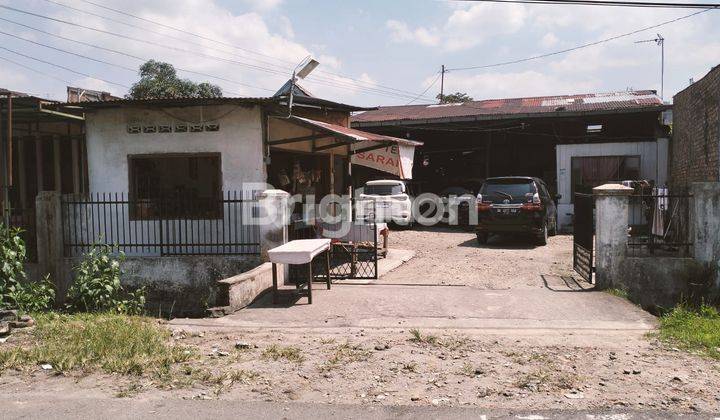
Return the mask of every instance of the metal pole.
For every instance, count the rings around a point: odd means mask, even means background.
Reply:
[[[2,195],[2,207],[0,211],[2,211],[2,221],[5,226],[9,226],[9,220],[8,203],[9,201],[7,171],[7,148],[5,147],[6,137],[6,131],[2,129],[5,125],[1,118],[3,109],[2,103],[0,103],[0,143],[2,162],[2,186],[0,192]]]
[[[658,35],[658,41],[661,47],[661,99],[665,100],[664,99],[664,39],[659,33]]]
[[[441,104],[443,102],[444,94],[444,81],[445,67],[443,64],[441,67],[441,83],[440,96],[439,100]]]
[[[294,91],[296,79],[296,74],[295,69],[292,74],[290,89],[288,105],[288,118],[292,116],[292,111],[294,95]]]

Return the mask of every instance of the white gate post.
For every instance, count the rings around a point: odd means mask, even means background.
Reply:
[[[259,229],[260,233],[260,247],[261,257],[263,261],[269,261],[267,251],[288,242],[288,234],[289,212],[288,205],[290,196],[287,192],[280,190],[266,190],[259,195],[260,223]]]
[[[596,223],[595,246],[596,273],[595,280],[596,289],[606,289],[622,283],[620,279],[621,274],[619,269],[621,261],[626,255],[628,239],[629,197],[633,193],[634,189],[618,184],[606,184],[592,189],[596,200]]]

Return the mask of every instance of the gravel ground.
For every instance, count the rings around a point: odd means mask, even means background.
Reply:
[[[0,393],[7,399],[61,395],[69,397],[122,398],[138,401],[187,399],[204,400],[234,400],[377,405],[475,406],[487,409],[523,410],[531,414],[536,410],[605,409],[660,410],[670,412],[717,412],[720,405],[719,374],[716,363],[666,347],[652,339],[644,344],[617,342],[612,349],[576,346],[539,346],[532,340],[489,335],[471,336],[451,332],[419,331],[420,339],[409,330],[377,331],[355,329],[333,334],[323,333],[307,334],[289,331],[197,332],[175,331],[174,340],[180,345],[196,348],[198,357],[174,368],[174,374],[164,377],[138,377],[80,373],[56,376],[51,371],[7,372],[0,376]],[[238,342],[243,343],[241,350],[235,347]]]
[[[519,237],[492,237],[487,245],[478,245],[474,232],[468,232],[455,228],[432,227],[412,230],[391,231],[389,244],[390,248],[411,249],[416,251],[415,259],[383,277],[380,282],[384,283],[429,284],[461,284],[487,289],[536,288],[544,287],[541,275],[573,276],[572,265],[572,237],[567,235],[550,236],[548,246],[536,246],[531,238]]]

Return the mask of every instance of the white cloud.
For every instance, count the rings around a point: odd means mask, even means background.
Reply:
[[[235,82],[179,71],[180,76],[199,81],[207,81],[220,85],[228,96],[256,96],[271,95],[289,78],[293,67],[308,54],[318,57],[321,64],[320,70],[340,72],[342,65],[340,59],[328,51],[318,54],[325,47],[307,46],[294,40],[294,33],[291,20],[284,16],[273,16],[272,29],[263,13],[280,4],[281,0],[242,0],[249,10],[238,15],[212,0],[106,0],[103,5],[122,10],[131,10],[140,17],[198,34],[208,39],[199,38],[146,22],[128,19],[122,19],[144,29],[133,28],[59,7],[45,5],[41,12],[59,18],[149,41],[195,52],[188,53],[90,31],[58,23],[48,23],[42,29],[70,38],[84,41],[144,58],[151,58],[172,63],[176,68],[205,73]],[[129,85],[138,79],[136,73],[105,66],[50,51],[41,47],[34,47],[29,54],[58,62],[102,79]],[[355,81],[335,76],[327,76],[330,80],[309,82],[311,90],[330,99],[352,101],[359,92]],[[139,66],[141,61],[44,36],[42,41],[82,54],[131,67]],[[108,91],[120,95],[122,89],[92,78],[77,79],[79,75],[51,68],[50,70],[82,87]],[[33,83],[11,78],[12,71],[1,71],[0,85],[23,86],[29,91]],[[83,9],[91,10],[102,15],[108,15],[107,11],[83,5]],[[18,59],[29,65],[46,68],[36,62]],[[31,30],[24,30],[26,37],[38,37]],[[159,32],[178,39],[171,39],[153,32]],[[57,86],[57,92],[64,92],[64,87]],[[14,32],[21,33],[21,29],[13,27]],[[267,90],[253,88],[246,85],[261,87]],[[207,56],[222,58],[217,60]],[[61,82],[50,81],[57,85]]]
[[[554,46],[557,45],[557,44],[559,40],[555,34],[551,32],[548,32],[542,37],[540,41],[540,45],[545,48],[549,48]]]
[[[414,30],[411,30],[407,24],[403,22],[395,20],[388,20],[386,23],[386,27],[391,31],[390,34],[393,41],[398,42],[415,42],[427,46],[436,46],[440,43],[440,38],[437,34],[437,29],[429,29],[421,27]]]
[[[396,42],[409,42],[432,47],[441,46],[445,49],[451,51],[465,50],[481,44],[490,37],[515,33],[524,26],[527,15],[526,6],[518,4],[506,4],[481,3],[464,7],[452,6],[453,11],[441,28],[419,26],[413,29],[406,22],[395,20],[388,20],[385,25],[390,31],[391,39]]]
[[[262,11],[268,11],[277,8],[281,3],[282,5],[283,0],[240,0],[240,3],[245,5],[253,10]]]
[[[497,72],[472,75],[453,73],[449,86],[451,91],[458,91],[467,93],[475,99],[521,97],[579,93],[596,91],[600,85],[600,81],[592,77],[583,77],[573,81],[560,77],[533,70],[518,72]]]

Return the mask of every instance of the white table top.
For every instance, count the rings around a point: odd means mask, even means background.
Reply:
[[[312,261],[314,257],[330,248],[331,239],[304,239],[302,240],[294,240],[268,251],[268,255],[271,262],[275,263],[290,264],[306,264]]]

